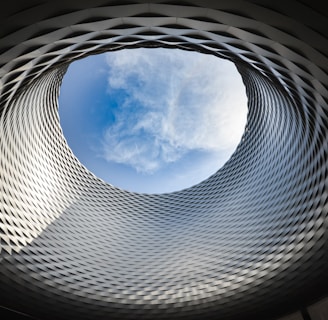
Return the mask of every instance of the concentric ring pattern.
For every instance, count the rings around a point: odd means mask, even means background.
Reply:
[[[0,162],[0,237],[1,241],[0,290],[0,305],[44,319],[273,319],[304,308],[327,294],[327,202],[328,58],[328,20],[322,7],[302,1],[163,1],[137,1],[83,0],[77,1],[11,0],[1,11],[0,69],[1,77]],[[69,63],[91,54],[136,47],[163,47],[193,50],[232,60],[242,75],[247,90],[249,111],[246,129],[238,148],[226,165],[208,179],[195,186],[178,192],[154,195],[131,193],[104,183],[81,165],[68,147],[59,124],[57,99],[62,78]]]

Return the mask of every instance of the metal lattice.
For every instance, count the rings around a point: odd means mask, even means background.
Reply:
[[[327,199],[328,61],[327,18],[320,7],[293,0],[280,3],[269,1],[104,1],[14,1],[1,11],[0,70],[1,81],[0,156],[0,300],[2,305],[45,319],[266,319],[299,309],[327,293]],[[163,47],[193,50],[231,60],[236,64],[246,86],[249,112],[245,132],[237,149],[225,166],[205,181],[185,190],[164,194],[141,194],[124,191],[103,182],[81,165],[68,147],[59,124],[57,99],[62,78],[69,63],[91,54],[136,47]]]

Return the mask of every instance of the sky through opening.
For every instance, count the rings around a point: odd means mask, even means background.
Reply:
[[[69,67],[64,77],[59,96],[59,109],[60,121],[66,141],[75,155],[83,165],[101,179],[119,188],[140,193],[162,193],[180,190],[201,182],[216,172],[231,156],[241,139],[246,124],[247,108],[247,97],[241,77],[234,64],[229,61],[209,55],[175,49],[140,49],[123,50],[92,56],[73,62]]]

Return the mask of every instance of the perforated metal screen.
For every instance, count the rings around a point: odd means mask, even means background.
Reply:
[[[322,6],[302,1],[104,1],[21,1],[13,0],[0,12],[0,100],[1,105],[0,132],[0,305],[45,319],[271,319],[301,309],[327,294],[327,206],[328,52],[328,20]],[[80,164],[68,147],[59,124],[57,99],[62,78],[69,63],[91,54],[136,47],[164,47],[198,51],[233,61],[242,75],[248,95],[248,120],[244,135],[237,149],[225,166],[205,181],[188,189],[168,194],[137,194],[118,189],[101,181]]]

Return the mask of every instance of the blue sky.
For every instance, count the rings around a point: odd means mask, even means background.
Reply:
[[[59,99],[59,110],[60,120],[64,135],[74,154],[90,171],[103,180],[119,188],[131,191],[149,193],[162,193],[184,189],[202,181],[214,173],[228,160],[240,141],[246,124],[247,104],[245,89],[240,76],[235,67],[231,62],[208,55],[174,49],[127,49],[88,57],[72,63],[63,79]]]

